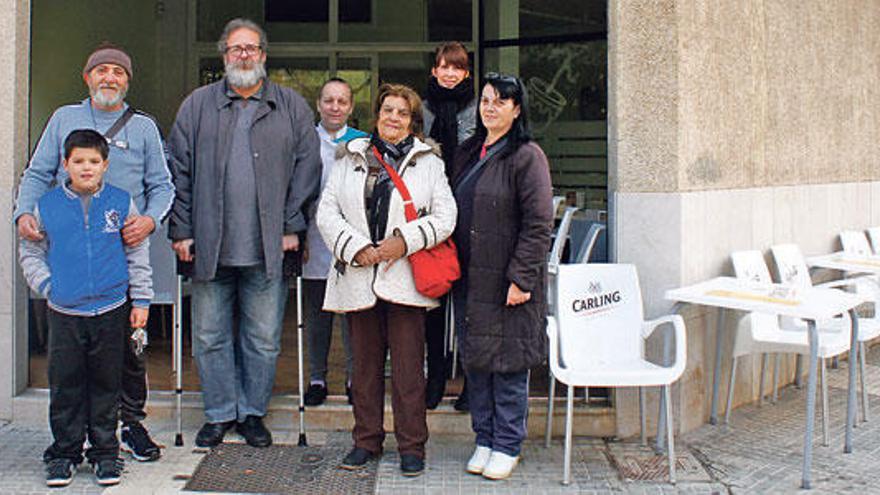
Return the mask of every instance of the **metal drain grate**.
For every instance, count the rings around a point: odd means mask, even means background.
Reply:
[[[242,444],[229,443],[218,446],[205,455],[184,489],[193,491],[284,494],[373,493],[376,485],[378,461],[370,461],[365,469],[358,471],[341,470],[338,465],[350,447],[342,446],[302,447],[283,445],[274,445],[267,448],[255,448]]]
[[[668,464],[667,457],[648,454],[640,455],[626,454],[624,455],[615,455],[614,460],[622,477],[627,480],[638,481],[657,481],[664,482],[668,480]],[[676,455],[676,464],[677,478],[681,479],[704,478],[708,479],[708,475],[699,463],[690,455]]]

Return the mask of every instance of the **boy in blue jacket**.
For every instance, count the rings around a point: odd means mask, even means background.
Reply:
[[[143,328],[147,321],[150,300],[153,296],[148,240],[134,247],[125,247],[120,231],[128,216],[139,214],[129,194],[102,181],[108,166],[109,149],[105,137],[93,130],[82,129],[71,132],[64,141],[64,167],[70,178],[38,199],[34,214],[44,237],[40,242],[21,240],[20,261],[29,286],[47,298],[49,309],[49,334],[48,369],[50,393],[49,418],[54,442],[43,454],[49,487],[70,484],[77,465],[83,461],[83,442],[88,437],[89,448],[85,455],[93,466],[98,484],[111,485],[119,482],[122,469],[117,434],[117,408],[124,352],[130,328]]]

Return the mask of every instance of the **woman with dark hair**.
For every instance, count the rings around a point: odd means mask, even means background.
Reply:
[[[544,361],[547,354],[545,280],[553,219],[551,182],[548,162],[542,150],[530,137],[527,114],[527,95],[521,80],[511,76],[488,74],[481,94],[476,133],[458,149],[453,171],[453,190],[458,206],[458,218],[453,238],[458,247],[462,276],[453,289],[456,330],[466,377],[476,448],[467,465],[467,471],[493,480],[509,477],[518,462],[522,442],[525,437],[528,405],[528,369]]]
[[[448,178],[451,174],[456,147],[474,134],[476,122],[477,101],[473,92],[473,82],[470,76],[468,52],[460,42],[446,42],[439,45],[436,49],[424,105],[425,133],[440,145]],[[446,351],[444,347],[446,324],[446,306],[444,297],[440,307],[428,313],[426,319],[427,378],[426,389],[426,407],[433,410],[438,406],[444,395],[448,370]],[[454,405],[457,410],[467,410],[467,396],[465,388]]]
[[[353,363],[351,390],[355,423],[352,433],[355,446],[342,462],[341,467],[353,470],[363,468],[369,460],[381,454],[385,433],[383,426],[385,387],[384,375],[386,352],[390,349],[393,423],[404,476],[417,476],[424,471],[425,444],[428,438],[425,404],[424,351],[424,320],[426,309],[437,307],[438,301],[417,292],[408,256],[418,251],[431,248],[448,238],[454,228],[456,207],[444,170],[444,165],[433,146],[422,141],[421,99],[410,87],[396,84],[385,84],[380,87],[374,108],[377,120],[373,136],[351,140],[337,150],[337,160],[322,194],[317,213],[317,226],[335,259],[334,267],[328,276],[323,310],[348,314]],[[399,176],[420,216],[414,221],[407,222],[402,196],[391,174]]]

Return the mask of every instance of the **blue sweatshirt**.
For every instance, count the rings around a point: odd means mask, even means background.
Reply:
[[[46,238],[38,242],[21,240],[19,255],[24,274],[31,288],[48,298],[48,304],[55,310],[68,315],[93,316],[105,313],[122,305],[130,296],[135,306],[147,308],[153,295],[149,259],[149,239],[133,247],[125,247],[121,234],[121,228],[128,216],[138,213],[129,195],[125,191],[105,184],[95,194],[80,196],[65,184],[51,190],[41,197],[34,213]]]
[[[104,181],[128,192],[140,212],[151,217],[157,228],[170,209],[174,198],[174,188],[168,168],[160,131],[152,118],[137,112],[114,137],[110,145],[109,168],[104,177]],[[93,129],[104,134],[122,114],[127,106],[118,111],[108,112],[93,108],[89,97],[79,103],[63,106],[57,109],[48,122],[38,143],[28,167],[24,172],[19,188],[13,220],[17,221],[20,215],[33,212],[39,198],[53,187],[64,183],[68,175],[62,166],[64,141],[70,132],[77,129]]]

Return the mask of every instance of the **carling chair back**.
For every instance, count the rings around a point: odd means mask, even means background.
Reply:
[[[752,345],[757,340],[764,340],[761,334],[768,334],[763,336],[770,340],[779,330],[778,318],[774,315],[762,313],[747,313],[740,319],[735,336],[733,355],[734,359],[740,356],[753,353],[756,346]],[[772,278],[762,253],[756,250],[748,250],[731,253],[731,258],[736,278],[760,284],[772,284]],[[761,382],[761,397],[763,397],[763,369],[762,367]],[[725,419],[726,423],[729,416],[729,408]],[[734,368],[732,376],[736,374]]]
[[[800,248],[794,244],[780,244],[771,247],[771,252],[777,268],[778,279],[780,283],[807,288],[813,286],[809,271]]]
[[[873,254],[870,244],[867,237],[864,232],[852,230],[849,230],[840,232],[840,240],[844,252],[861,256],[869,256]]]
[[[554,377],[568,386],[566,420],[564,484],[570,481],[571,440],[573,415],[573,388],[584,386],[618,387],[623,386],[664,386],[666,405],[669,464],[670,482],[675,482],[675,461],[670,386],[683,373],[686,362],[686,335],[683,319],[678,315],[671,315],[647,322],[643,318],[642,298],[635,266],[623,264],[600,264],[588,263],[559,265],[557,277],[557,303],[554,315],[548,318],[547,330],[550,348],[550,368]],[[675,361],[668,366],[657,365],[645,359],[645,341],[661,324],[672,324],[674,333]]]
[[[643,340],[639,331],[643,319],[641,294],[634,265],[595,265],[591,270],[570,270],[568,265],[560,266],[560,274],[564,269],[566,276],[557,280],[559,306],[558,310],[560,362],[564,367],[575,370],[599,368],[615,363],[631,363],[643,358]],[[597,384],[612,386],[618,383]]]

